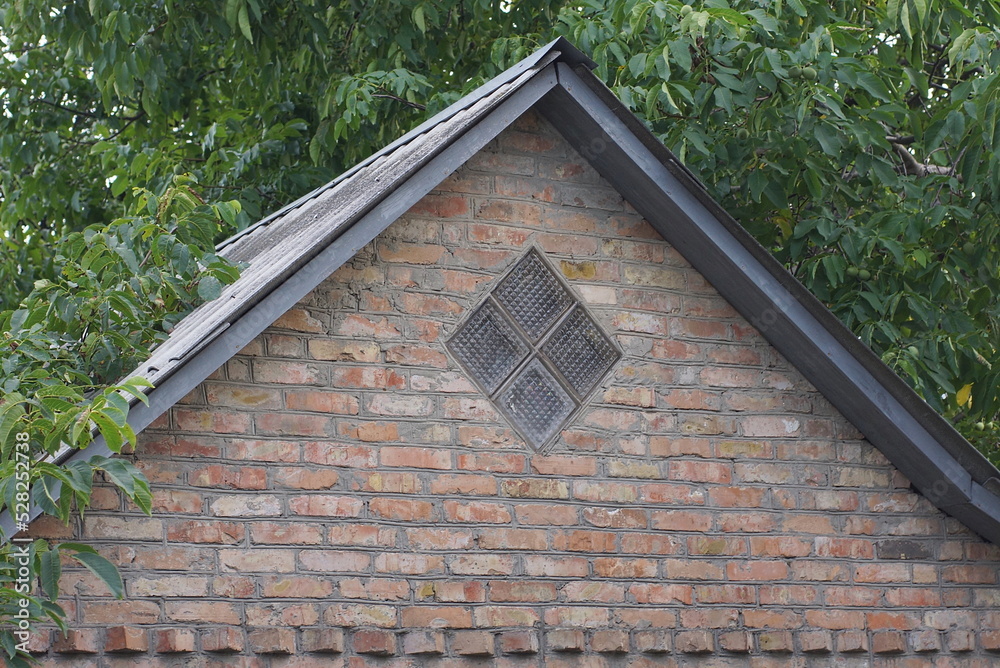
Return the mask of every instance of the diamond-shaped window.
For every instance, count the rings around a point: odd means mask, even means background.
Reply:
[[[458,329],[446,344],[462,367],[531,446],[537,450],[549,443],[569,421],[622,354],[538,252],[530,249]]]

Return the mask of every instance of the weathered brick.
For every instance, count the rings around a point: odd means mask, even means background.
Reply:
[[[344,651],[344,635],[342,629],[304,629],[301,631],[302,647],[303,651],[307,652],[327,654],[340,653]]]
[[[195,651],[195,635],[193,631],[186,629],[173,629],[158,629],[154,631],[154,648],[157,653],[186,653]]]
[[[444,633],[435,631],[411,631],[403,634],[402,641],[403,653],[409,655],[440,655],[444,653],[445,647]]]
[[[537,631],[505,631],[499,634],[499,643],[500,651],[505,654],[533,654],[539,652],[539,641]]]
[[[294,654],[296,650],[295,643],[295,630],[290,628],[271,628],[267,629],[255,629],[248,632],[248,644],[251,652],[258,654],[273,655],[287,655]]]
[[[460,656],[494,656],[494,638],[493,634],[483,631],[472,631],[464,630],[462,631],[455,631],[452,636],[451,646],[454,653]]]
[[[713,652],[715,648],[714,637],[710,631],[700,630],[690,630],[677,632],[674,642],[674,647],[676,651],[686,654],[705,654]]]
[[[242,652],[245,646],[245,642],[243,632],[241,629],[229,627],[219,627],[202,631],[201,638],[201,645],[203,650],[207,652]]]
[[[369,654],[379,656],[388,656],[395,655],[397,651],[396,635],[392,631],[369,629],[360,629],[353,632],[351,640],[354,651],[359,654]]]
[[[52,646],[54,652],[62,654],[95,654],[101,650],[99,629],[68,629],[65,633],[56,631]]]

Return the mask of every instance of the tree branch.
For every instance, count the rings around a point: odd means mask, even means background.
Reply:
[[[374,93],[371,97],[378,98],[385,98],[394,100],[416,109],[423,111],[426,111],[426,106],[418,103],[412,102],[398,96],[388,93]]]
[[[902,170],[904,174],[921,177],[929,175],[936,175],[951,176],[955,174],[955,166],[950,166],[946,167],[932,164],[921,163],[909,152],[902,143],[894,142],[892,136],[889,139],[902,162]]]

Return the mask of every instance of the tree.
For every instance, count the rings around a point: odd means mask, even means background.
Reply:
[[[128,399],[142,394],[143,383],[117,384],[187,311],[237,277],[238,269],[211,253],[214,242],[325,182],[502,69],[535,47],[530,35],[555,21],[555,3],[521,2],[508,8],[497,2],[265,2],[257,0],[140,3],[103,0],[62,4],[40,0],[0,3],[0,37],[9,48],[0,63],[0,243],[0,323],[4,328],[0,360],[3,400],[0,404],[0,498],[8,509],[18,502],[16,445],[26,442],[31,460],[65,445],[81,448],[99,433],[116,452],[135,439],[127,423]],[[66,467],[43,463],[31,466],[32,498],[44,511],[65,520],[88,505],[95,473],[101,473],[140,509],[150,510],[149,482],[126,459],[98,457]],[[35,541],[31,548],[30,579],[40,581],[40,593],[29,600],[30,619],[62,623],[63,611],[56,604],[61,553],[92,569],[119,596],[122,580],[112,566],[86,545]],[[0,644],[15,665],[25,662],[8,623],[18,615],[20,594],[0,587]],[[15,584],[16,563],[9,545],[0,549],[0,581]]]
[[[560,30],[598,61],[598,74],[702,180],[716,199],[937,410],[945,415],[995,463],[1000,463],[996,418],[1000,405],[1000,307],[1000,224],[1000,78],[1000,5],[994,1],[893,0],[873,2],[794,0],[761,3],[754,0],[618,0],[585,3],[581,11],[563,10]]]

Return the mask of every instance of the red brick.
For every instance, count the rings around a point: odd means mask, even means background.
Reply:
[[[612,532],[605,532],[578,530],[569,532],[561,532],[553,535],[553,548],[557,550],[563,550],[579,552],[596,552],[615,553],[616,534]]]
[[[454,195],[443,195],[431,193],[425,196],[407,212],[406,216],[425,216],[436,219],[464,216],[469,212],[469,203],[468,198]],[[386,250],[382,249],[383,259],[390,261],[414,261],[403,259],[391,260],[384,255]],[[436,262],[436,258],[427,263]]]
[[[556,652],[582,652],[585,646],[585,637],[583,632],[579,630],[569,629],[552,629],[546,632],[545,640],[546,650]]]
[[[799,640],[803,652],[813,654],[823,654],[833,652],[833,640],[832,633],[825,631],[806,631],[799,634]]]
[[[435,555],[411,554],[382,553],[376,556],[375,565],[376,572],[385,573],[422,574],[444,572],[444,557]]]
[[[291,496],[288,501],[289,507],[292,512],[298,515],[328,517],[359,517],[364,505],[362,500],[350,497],[326,495]]]
[[[468,470],[486,471],[494,473],[519,473],[524,472],[527,459],[524,455],[516,454],[484,453],[480,454],[460,454],[457,458],[458,468]],[[468,438],[462,438],[461,442],[466,442]]]
[[[352,637],[352,645],[356,653],[361,654],[370,654],[380,656],[390,656],[396,654],[396,637],[394,633],[390,631],[369,629],[360,629],[353,632]]]
[[[356,578],[345,578],[339,580],[339,589],[342,597],[354,599],[363,599],[384,601],[399,600],[408,600],[410,596],[410,587],[408,581],[379,578],[364,580]]]
[[[455,631],[452,637],[452,649],[454,653],[460,656],[494,656],[494,636],[490,633],[483,631],[466,631]]]
[[[846,631],[837,635],[837,651],[844,653],[854,653],[867,652],[869,647],[867,634],[862,631]]]
[[[201,644],[204,651],[209,652],[242,652],[245,646],[243,631],[237,628],[225,627],[220,627],[206,630],[202,632]]]
[[[368,446],[352,446],[321,442],[307,442],[303,450],[303,459],[307,462],[330,466],[338,466],[354,468],[374,468],[376,464],[375,450]],[[378,425],[374,423],[358,425],[358,433],[370,428],[378,437],[371,440],[383,440],[382,437],[397,439],[398,435],[395,423],[391,427]]]
[[[446,521],[455,522],[505,524],[511,521],[510,513],[504,505],[486,502],[462,502],[447,500],[443,503]]]
[[[54,652],[62,654],[94,654],[100,651],[100,638],[98,629],[69,629],[64,633],[56,631],[52,647]]]
[[[575,506],[569,505],[524,504],[514,505],[514,511],[519,524],[545,526],[559,526],[574,525],[578,523],[578,510]]]
[[[272,628],[268,629],[255,629],[250,631],[248,635],[248,643],[251,651],[256,654],[279,655],[289,655],[295,653],[295,630],[290,628]]]
[[[556,585],[550,582],[498,581],[490,581],[489,586],[489,599],[494,602],[539,602],[554,601],[556,597]]]
[[[540,530],[518,529],[490,529],[480,533],[478,543],[480,548],[490,550],[522,550],[545,551],[548,545],[547,532]]]
[[[515,560],[514,555],[492,554],[467,554],[455,556],[449,563],[451,573],[458,575],[509,575],[514,572]]]
[[[468,474],[448,474],[435,476],[431,481],[429,493],[437,495],[450,495],[454,494],[467,495],[480,495],[489,496],[496,495],[498,487],[496,479],[491,476]]]
[[[370,500],[369,509],[373,516],[389,519],[408,521],[429,521],[435,516],[434,507],[431,502],[396,498],[379,498]]]
[[[639,604],[666,604],[683,603],[691,606],[693,599],[693,589],[690,585],[672,584],[644,584],[630,584],[628,592]]]
[[[532,576],[576,578],[586,577],[589,573],[588,561],[584,558],[535,555],[527,555],[523,557],[525,574]]]
[[[344,638],[342,629],[302,629],[302,647],[305,652],[326,653],[340,653],[344,651]]]
[[[676,651],[686,654],[702,654],[714,652],[715,647],[714,638],[711,632],[707,631],[695,631],[682,631],[678,632],[675,638],[674,645]]]
[[[721,648],[729,652],[742,654],[751,652],[753,649],[753,642],[750,633],[743,631],[730,631],[719,634],[719,644]]]
[[[242,489],[251,490],[262,490],[267,488],[267,472],[265,468],[251,467],[238,467],[213,464],[208,466],[191,470],[188,475],[189,485],[203,487]]]
[[[127,620],[132,624],[152,624],[160,621],[160,607],[158,603],[151,601],[137,600],[125,601],[110,601],[102,602],[92,601],[84,604],[82,614],[83,623],[89,625],[109,625],[118,624],[123,620]]]
[[[813,548],[812,541],[791,537],[760,537],[754,536],[750,538],[751,553],[756,556],[791,557],[801,557],[811,555]]]
[[[183,653],[195,651],[195,637],[193,631],[185,629],[159,629],[154,631],[155,651],[158,653]]]
[[[794,644],[792,634],[787,631],[767,631],[758,634],[758,644],[761,651],[768,652],[789,653],[794,651]]]
[[[293,576],[274,576],[262,579],[261,590],[264,597],[273,598],[326,598],[333,592],[333,585],[331,581],[325,578],[319,577]]]
[[[537,474],[563,476],[594,476],[597,472],[597,458],[582,456],[561,456],[557,455],[547,456],[535,455],[530,460],[531,467]]]
[[[484,583],[476,581],[461,581],[443,582],[439,581],[432,584],[428,583],[418,590],[418,595],[422,595],[426,598],[431,597],[440,602],[486,602],[486,588]]]
[[[620,603],[625,601],[625,584],[610,582],[593,582],[582,580],[582,581],[566,583],[560,588],[561,600],[568,602],[597,603]]]
[[[627,653],[629,648],[629,637],[626,631],[611,629],[598,630],[593,633],[590,644],[592,651],[602,653],[613,653],[620,654]]]
[[[473,628],[472,614],[469,608],[457,606],[433,606],[422,605],[403,608],[401,612],[401,623],[404,628]]]
[[[728,562],[727,567],[727,577],[730,581],[753,580],[782,580],[787,579],[789,570],[786,561],[749,561],[747,562]]]
[[[403,649],[403,653],[409,655],[439,655],[443,654],[445,649],[444,634],[440,632],[430,631],[411,631],[403,634],[402,641]]]
[[[409,528],[405,530],[409,547],[421,550],[466,550],[474,547],[475,542],[472,532],[468,530],[457,530],[430,528]]]
[[[865,617],[863,612],[847,610],[807,610],[805,613],[806,621],[810,626],[832,630],[845,629],[865,629]]]
[[[521,498],[556,499],[567,499],[569,495],[569,487],[565,481],[541,478],[532,479],[526,478],[503,480],[500,486],[501,495],[509,497]]]
[[[585,523],[602,528],[647,528],[649,522],[646,511],[642,509],[614,508],[604,508],[586,507],[583,511],[583,516]]]
[[[328,542],[333,545],[346,545],[391,547],[396,544],[396,532],[394,528],[371,525],[351,524],[328,527]]]
[[[359,411],[359,403],[357,398],[351,395],[337,392],[313,391],[308,390],[296,391],[288,390],[285,394],[286,407],[290,410],[296,410],[347,415],[357,415]]]
[[[905,637],[902,633],[894,631],[885,631],[883,632],[877,632],[872,635],[872,651],[876,654],[891,654],[902,653],[906,651]]]
[[[499,634],[499,643],[501,652],[507,654],[533,654],[539,652],[539,642],[537,632],[533,631],[505,631]]]
[[[370,566],[371,557],[368,553],[357,551],[320,550],[310,549],[299,551],[298,560],[302,568],[307,571],[316,571],[324,573],[333,572],[340,572],[355,573],[364,571]]]
[[[291,467],[284,467],[277,470],[274,474],[274,487],[301,490],[326,490],[335,486],[340,478],[339,472],[331,469],[318,469]]]

